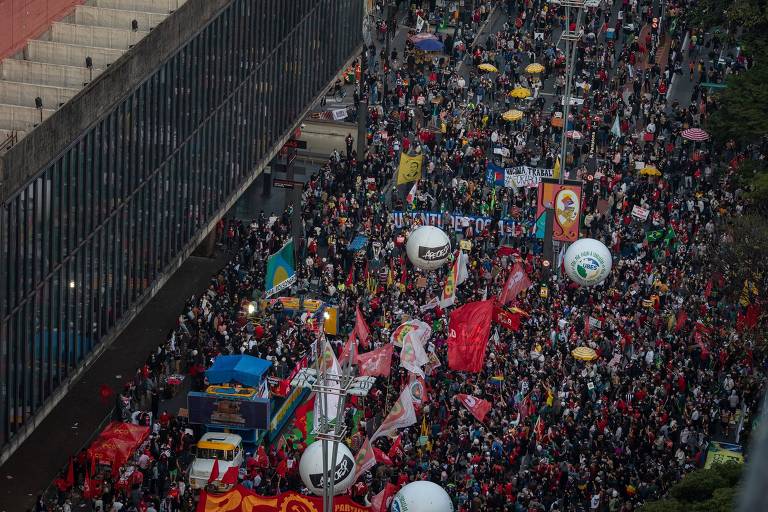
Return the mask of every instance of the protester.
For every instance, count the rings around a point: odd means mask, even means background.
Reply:
[[[424,350],[437,357],[425,368],[426,400],[418,407],[416,424],[373,440],[377,465],[359,480],[349,495],[366,505],[392,484],[397,488],[413,480],[428,479],[447,489],[458,511],[593,510],[624,511],[661,496],[688,471],[702,466],[710,440],[733,440],[745,415],[756,411],[765,383],[764,363],[736,325],[744,305],[730,304],[722,294],[723,278],[712,270],[706,247],[719,242],[716,227],[748,206],[731,174],[717,173],[715,163],[738,155],[713,153],[709,144],[685,141],[681,131],[704,123],[711,100],[699,81],[717,81],[744,68],[745,62],[728,59],[725,64],[697,53],[702,37],[692,28],[686,49],[683,13],[693,1],[666,1],[662,28],[652,29],[653,7],[649,2],[617,2],[587,10],[577,47],[573,84],[577,101],[566,121],[560,117],[566,57],[556,43],[566,23],[558,6],[539,0],[474,3],[477,10],[459,15],[428,2],[414,2],[399,30],[410,31],[404,45],[386,44],[396,33],[396,18],[380,21],[378,42],[367,49],[368,134],[366,154],[356,154],[351,133],[304,188],[299,213],[303,235],[298,251],[296,284],[283,294],[318,298],[338,307],[344,334],[352,330],[359,309],[372,334],[358,346],[361,355],[388,345],[393,332],[403,321],[419,319],[432,329]],[[219,354],[249,354],[273,361],[272,377],[284,379],[318,339],[312,319],[288,314],[280,304],[252,311],[263,291],[267,258],[292,237],[293,205],[277,215],[261,214],[250,223],[229,219],[217,231],[230,260],[202,294],[189,299],[172,334],[117,397],[116,417],[129,421],[136,410],[152,411],[153,435],[148,452],[138,460],[144,481],[133,492],[115,491],[108,481],[99,498],[104,510],[192,510],[195,504],[184,482],[193,442],[180,418],[161,408],[159,396],[170,373],[185,373],[196,390],[204,389],[204,371]],[[546,262],[536,223],[537,186],[498,187],[487,178],[488,163],[504,167],[524,166],[554,175],[556,168],[584,181],[581,234],[600,240],[613,252],[614,270],[603,285],[581,288]],[[448,357],[448,315],[463,304],[501,296],[510,271],[523,270],[528,285],[510,298],[521,323],[516,331],[494,326],[479,373],[452,370]],[[437,305],[450,265],[435,272],[421,272],[408,263],[404,245],[408,232],[422,221],[419,212],[462,213],[456,226],[448,215],[438,216],[455,249],[468,240],[467,274],[451,307]],[[296,469],[306,441],[288,433],[273,446],[260,446],[247,460],[241,485],[265,495],[304,489]],[[349,405],[350,446],[356,450],[373,434],[412,378],[395,349],[388,377],[379,377],[369,396]],[[400,154],[425,157],[419,181],[395,185]],[[413,36],[446,26],[436,37],[446,49],[442,55],[421,52]],[[570,356],[576,346],[589,346],[599,357],[589,364]],[[667,100],[687,80],[695,82],[690,101]],[[558,162],[564,122],[572,135],[566,162]],[[88,465],[79,459],[70,487],[82,485]],[[368,246],[354,254],[346,249],[356,235],[368,236]],[[348,336],[328,336],[339,357],[349,346]],[[523,111],[522,120],[504,121],[503,113],[512,108]],[[501,28],[475,41],[485,22]],[[57,485],[61,504],[66,499],[67,475]],[[544,65],[540,74],[523,71],[532,62]],[[514,98],[510,92],[528,88],[530,98]],[[644,220],[632,215],[634,206],[650,212]],[[656,177],[638,174],[640,167],[656,168]],[[466,218],[490,218],[480,229]],[[481,72],[480,64],[492,64],[499,72]],[[476,403],[491,405],[478,419]],[[688,60],[690,76],[681,72]]]

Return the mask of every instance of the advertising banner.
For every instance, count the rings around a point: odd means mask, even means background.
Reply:
[[[581,203],[581,181],[571,180],[566,180],[562,185],[554,178],[542,178],[538,193],[537,212],[537,219],[544,218],[547,208],[551,208],[554,214],[553,231],[553,240],[564,242],[573,242],[579,239],[579,234]]]

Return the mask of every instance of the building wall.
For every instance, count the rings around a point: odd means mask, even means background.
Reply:
[[[82,4],[85,0],[0,0],[0,60],[20,50],[28,40],[36,37],[43,33],[56,20],[61,18],[75,5]]]
[[[131,81],[146,62],[134,63],[130,61],[170,31],[190,30],[183,20],[194,20],[195,9],[212,9],[213,0],[191,0],[69,103],[82,107],[64,107],[8,153],[18,164],[4,167],[20,174],[13,179],[22,185],[2,195],[0,213],[0,441],[4,445],[37,420],[36,413],[50,405],[51,397],[114,335],[199,239],[271,157],[307,106],[359,49],[363,4],[358,0],[226,0],[212,18],[136,84],[114,84],[126,88],[124,96],[108,105],[103,100],[115,94],[104,89],[125,72]],[[74,125],[89,125],[58,154],[32,174],[31,163],[43,157],[29,150],[44,144],[33,137],[43,127],[40,137],[66,133]],[[84,118],[95,109],[103,113],[96,118]]]

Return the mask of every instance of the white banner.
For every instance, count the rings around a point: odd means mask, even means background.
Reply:
[[[554,177],[554,169],[540,168],[525,166],[508,167],[502,168],[496,165],[489,163],[486,172],[487,181],[490,185],[501,186],[502,184],[501,178],[503,177],[503,186],[510,188],[533,188],[538,186],[542,177]]]
[[[633,217],[641,221],[646,221],[649,215],[649,210],[638,206],[634,206],[631,213],[632,217]]]

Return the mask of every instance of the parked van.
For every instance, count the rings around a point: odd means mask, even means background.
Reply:
[[[221,487],[220,481],[230,467],[241,467],[244,461],[244,454],[241,436],[233,434],[211,432],[203,435],[196,445],[195,458],[190,468],[189,478],[190,488],[198,490],[205,488],[211,475],[215,459],[218,460],[218,476],[216,480],[219,484],[211,483],[215,487]]]

